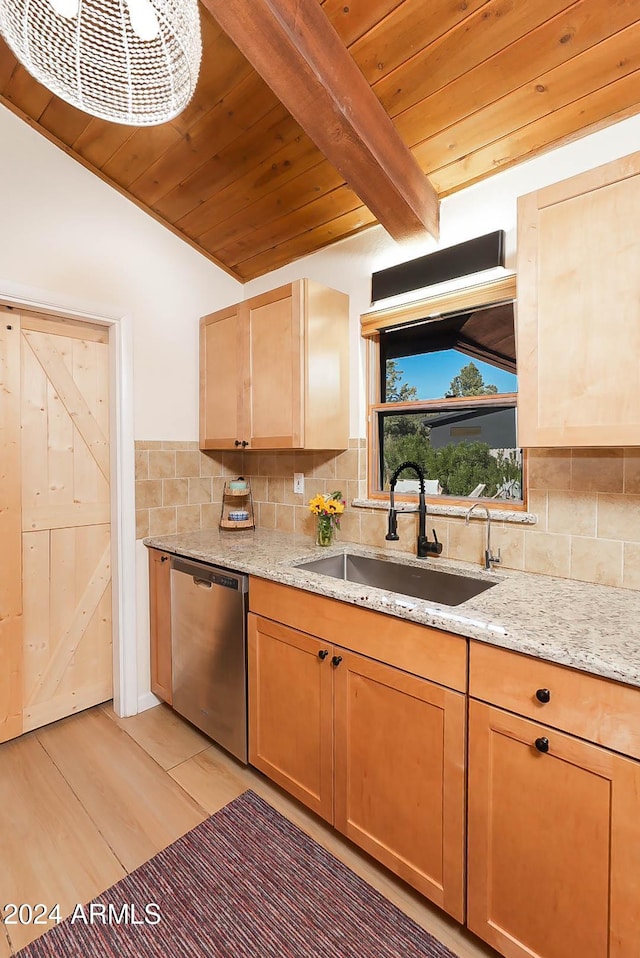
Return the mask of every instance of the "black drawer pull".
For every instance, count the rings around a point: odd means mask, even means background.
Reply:
[[[549,741],[547,737],[540,737],[535,740],[535,747],[539,752],[543,753],[547,753],[549,750]]]
[[[329,654],[329,650],[320,650],[318,653],[318,658],[323,661],[326,659]]]
[[[332,665],[337,668],[339,666],[342,661],[342,656],[337,655],[339,656],[333,656],[332,659]]]
[[[536,697],[539,702],[544,704],[549,702],[551,697],[551,691],[546,688],[540,688],[535,692]]]

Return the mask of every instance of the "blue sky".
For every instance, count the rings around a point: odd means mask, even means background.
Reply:
[[[444,351],[397,359],[397,367],[402,377],[400,383],[405,382],[418,389],[418,399],[433,399],[442,398],[449,389],[452,379],[459,373],[461,368],[473,361],[481,373],[485,383],[495,385],[500,393],[517,391],[517,376],[453,350],[442,350]]]

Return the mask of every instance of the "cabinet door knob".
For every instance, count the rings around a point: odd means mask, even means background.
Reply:
[[[549,741],[547,737],[540,737],[535,740],[535,747],[539,752],[543,753],[547,753],[549,750]]]
[[[161,556],[160,561],[163,562],[163,563],[167,561],[169,557],[165,555],[163,556]]]
[[[242,440],[244,441],[241,442],[241,446],[244,448],[248,446],[250,442]]]
[[[329,654],[329,650],[320,650],[318,653],[318,658],[323,661],[326,659]]]
[[[535,693],[537,700],[542,703],[549,703],[551,696],[551,691],[546,688],[540,688]]]
[[[235,446],[238,447],[241,445],[241,441],[236,439],[234,443]]]
[[[333,656],[331,662],[332,660],[332,665],[337,668],[340,664],[342,661],[342,656],[337,655],[339,656]]]

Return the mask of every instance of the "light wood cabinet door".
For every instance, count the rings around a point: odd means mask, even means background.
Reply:
[[[240,304],[202,317],[200,324],[200,447],[204,449],[225,449],[236,448],[244,440],[243,401],[245,382],[245,338]]]
[[[149,549],[150,640],[151,691],[170,705],[172,702],[172,673],[171,628],[170,565],[170,555],[155,549]]]
[[[638,864],[640,860],[640,822],[637,809],[640,792],[640,764],[606,750],[472,699],[469,706],[468,927],[508,958],[567,958],[570,954],[586,958],[632,958],[637,954],[640,926],[638,916]]]
[[[518,441],[520,446],[616,446],[640,444],[640,381],[637,358],[640,353],[640,324],[637,320],[640,280],[640,152],[521,198],[518,205],[518,258],[517,349],[519,389],[518,414]]]
[[[243,304],[242,310],[248,359],[245,382],[244,429],[251,448],[298,448],[304,445],[304,416],[302,386],[303,356],[301,286],[298,282],[255,297]]]
[[[356,654],[336,649],[342,660],[334,669],[335,733],[335,825],[341,832],[457,919],[464,920],[465,750],[466,704],[464,695]]]
[[[249,759],[252,764],[327,821],[333,822],[333,739],[331,646],[309,635],[250,614],[248,634],[249,712]]]

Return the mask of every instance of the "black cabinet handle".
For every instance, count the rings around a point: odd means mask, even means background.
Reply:
[[[340,664],[342,661],[342,656],[337,655],[339,656],[333,656],[331,662],[332,660],[332,665],[337,668]]]
[[[537,690],[535,694],[537,699],[541,703],[549,703],[551,696],[551,691],[546,688],[542,688]]]
[[[161,555],[160,561],[164,563],[165,562],[168,560],[169,556],[163,555],[162,557]]]
[[[547,737],[540,737],[535,740],[535,747],[539,752],[543,753],[547,753],[549,750],[549,741]]]
[[[235,446],[238,447],[241,445],[241,441],[236,439],[234,443]]]
[[[244,448],[249,445],[249,442],[247,441],[242,441],[241,444],[242,447]]]
[[[318,658],[323,661],[326,659],[329,654],[329,650],[320,650],[318,653]]]

